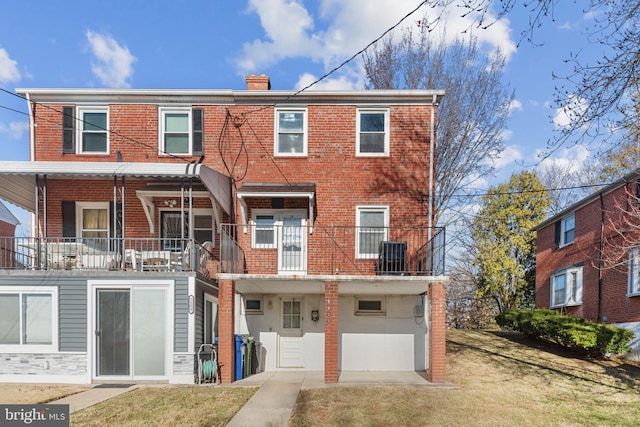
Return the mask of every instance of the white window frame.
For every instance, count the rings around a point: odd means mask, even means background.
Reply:
[[[583,266],[575,266],[557,270],[553,272],[550,277],[550,308],[577,306],[582,305],[583,273]],[[556,278],[560,276],[564,276],[565,284],[565,294],[564,301],[555,301]],[[575,275],[575,283],[571,284],[570,276]],[[575,292],[575,299],[572,297]]]
[[[386,310],[385,297],[381,296],[357,296],[354,301],[355,305],[354,310],[354,314],[358,316],[382,316],[386,315]],[[360,302],[380,302],[380,309],[378,310],[362,309],[360,306]]]
[[[243,298],[243,308],[244,314],[251,315],[260,314],[264,314],[264,301],[262,296],[258,295],[244,295]],[[247,307],[249,301],[258,301],[260,306],[258,309],[252,308]]]
[[[306,157],[308,150],[308,118],[307,109],[301,108],[277,108],[275,111],[274,142],[274,156],[299,157]],[[296,132],[280,131],[280,113],[303,113],[303,147],[302,152],[297,153],[287,152],[281,152],[279,148],[280,143],[279,139],[280,133],[298,133]]]
[[[628,278],[628,291],[627,296],[640,296],[640,247],[634,247],[629,250]]]
[[[564,246],[573,243],[575,240],[575,214],[572,214],[568,216],[561,219],[561,229],[560,242],[560,246]],[[566,232],[569,230],[573,230],[573,238],[571,241],[567,241],[566,238]],[[573,219],[573,228],[571,229],[567,229],[567,221],[571,219],[572,221]]]
[[[361,213],[366,212],[382,212],[384,215],[384,235],[382,241],[388,241],[389,215],[389,205],[360,205],[356,207],[356,233],[355,251],[357,259],[374,259],[379,257],[378,249],[376,247],[375,253],[360,253],[360,237],[361,231],[360,229]]]
[[[45,286],[41,287],[17,286],[3,286],[0,290],[0,294],[19,294],[20,308],[19,307],[20,325],[20,340],[22,343],[23,337],[23,326],[22,321],[23,317],[22,306],[22,299],[24,294],[32,294],[51,295],[51,344],[0,344],[0,352],[14,352],[19,353],[30,352],[35,352],[50,353],[58,351],[58,339],[59,321],[58,316],[59,312],[58,305],[58,287],[53,287]]]
[[[110,146],[109,115],[109,110],[108,106],[79,106],[76,111],[77,123],[78,123],[76,135],[76,153],[81,154],[94,155],[109,154]],[[83,151],[83,135],[86,133],[106,133],[106,144],[105,151]],[[102,113],[106,114],[106,129],[97,131],[84,130],[85,124],[84,113]]]
[[[190,107],[159,107],[159,128],[158,136],[159,138],[159,154],[167,156],[191,156],[193,151],[193,137],[192,108]],[[188,136],[188,151],[184,153],[180,152],[173,153],[166,150],[165,143],[165,114],[187,114],[188,128],[187,132]]]
[[[277,248],[277,212],[272,210],[263,210],[253,209],[252,212],[252,224],[251,247],[257,249],[272,249]],[[271,225],[272,239],[271,243],[257,243],[256,238],[256,232],[260,230],[264,230],[267,228],[262,228],[258,226],[257,221],[257,216],[271,216],[273,219],[273,224]]]
[[[356,116],[356,157],[382,157],[389,156],[390,150],[390,129],[389,108],[379,108],[377,109],[358,109]],[[361,152],[360,142],[361,136],[361,114],[371,114],[369,113],[378,114],[384,114],[384,148],[383,152],[369,153],[365,153]]]
[[[107,234],[106,239],[110,239],[110,233],[111,217],[110,206],[108,202],[76,202],[76,236],[83,239],[85,238],[83,234],[84,229],[83,218],[83,209],[102,209],[107,211],[107,226],[106,230]]]
[[[215,237],[216,231],[215,222],[215,218],[213,209],[207,208],[192,208],[195,223],[195,216],[211,216],[211,228],[210,226],[212,232],[209,240],[213,245],[215,248]],[[180,207],[176,208],[163,208],[159,209],[159,218],[162,218],[162,213],[169,212],[180,213]],[[184,212],[185,220],[189,221],[188,220],[189,212],[189,208],[185,206]],[[195,237],[195,230],[206,230],[203,228],[196,228],[194,224],[191,226],[194,232],[194,239]],[[163,234],[162,224],[160,224],[160,238],[166,238]],[[186,230],[187,232],[184,237],[185,239],[189,238],[189,230]],[[204,241],[202,242],[198,241],[201,244],[206,242]]]
[[[203,333],[202,338],[204,344],[212,344],[215,342],[217,337],[215,329],[219,318],[218,314],[219,310],[219,303],[217,298],[209,294],[205,293],[204,295],[203,318]],[[206,303],[208,302],[212,304],[212,320],[207,317]],[[211,328],[211,332],[212,342],[210,343],[205,341],[207,334],[207,328]],[[218,325],[217,325],[219,330],[219,323]]]

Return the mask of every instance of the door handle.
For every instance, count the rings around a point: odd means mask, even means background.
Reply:
[[[95,335],[99,337],[101,335],[101,331],[100,330],[96,330],[95,333]]]

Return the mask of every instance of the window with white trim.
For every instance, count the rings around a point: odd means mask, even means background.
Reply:
[[[389,210],[388,206],[356,206],[356,258],[377,258],[379,254],[379,250],[380,242],[388,240],[389,214]]]
[[[275,218],[275,214],[254,214],[253,219],[254,225],[253,229],[252,243],[253,243],[252,247],[257,248],[276,248],[276,243]]]
[[[386,313],[385,308],[385,299],[382,297],[355,297],[355,315],[383,315]]]
[[[628,279],[628,295],[632,296],[640,295],[640,247],[634,247],[629,250],[629,256]]]
[[[244,308],[245,314],[263,314],[263,302],[262,297],[258,296],[244,296]]]
[[[356,156],[385,156],[389,155],[389,143],[390,139],[389,130],[389,109],[381,109],[377,110],[358,110],[356,122]]]
[[[76,204],[78,223],[77,236],[83,239],[84,242],[90,243],[95,247],[106,249],[108,247],[109,229],[109,204],[100,202],[79,202]]]
[[[582,304],[582,294],[583,268],[581,265],[576,267],[571,267],[553,272],[550,279],[551,285],[551,307],[573,306]]]
[[[215,297],[205,293],[204,298],[204,344],[213,344],[218,336],[218,299]]]
[[[159,146],[160,154],[187,155],[198,155],[203,154],[202,142],[203,122],[202,109],[198,109],[189,107],[160,107],[159,112],[160,123],[159,126]]]
[[[569,244],[573,242],[575,237],[575,215],[573,214],[567,217],[566,217],[561,220],[561,232],[560,245],[563,246]]]
[[[307,111],[303,109],[276,109],[275,144],[275,154],[285,156],[307,156]]]
[[[57,329],[58,323],[57,314],[58,296],[56,287],[21,287],[11,286],[0,289],[0,348],[4,351],[24,351],[28,349],[34,351],[57,351]]]
[[[78,107],[77,112],[78,121],[77,144],[77,153],[86,154],[108,154],[109,150],[108,111],[108,107]]]

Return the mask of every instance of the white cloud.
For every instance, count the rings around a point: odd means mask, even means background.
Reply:
[[[0,48],[0,83],[4,84],[12,82],[16,82],[20,80],[21,76],[19,71],[17,67],[17,62],[9,57],[8,52],[4,48]]]
[[[238,72],[242,74],[264,72],[266,68],[283,60],[293,58],[303,58],[322,63],[327,72],[362,49],[395,24],[416,6],[416,1],[409,0],[320,0],[317,15],[312,15],[300,0],[250,0],[248,12],[258,14],[264,33],[263,37],[244,44],[241,52],[235,61]],[[480,44],[494,51],[499,48],[508,59],[517,49],[512,39],[509,21],[502,19],[485,30],[473,32]],[[446,41],[453,41],[456,37],[472,35],[470,30],[474,25],[471,16],[464,18],[460,17],[460,8],[452,6],[443,17],[438,27],[447,31],[433,31],[433,37],[446,37]],[[426,12],[433,17],[442,13],[441,8],[424,6],[407,19],[394,31],[398,34],[410,25],[416,28],[416,22],[421,21]],[[354,72],[354,67],[350,67],[352,86],[363,87],[364,74]]]
[[[580,115],[586,111],[588,105],[585,99],[576,97],[575,95],[571,95],[566,102],[564,107],[557,108],[553,120],[554,125],[558,128],[564,128],[569,126],[574,120],[578,119]]]
[[[334,79],[329,78],[325,79],[313,85],[309,90],[356,90],[361,88],[357,87],[353,80],[345,76],[341,76]],[[294,90],[300,90],[308,86],[317,80],[319,77],[309,73],[305,73],[300,76],[298,81],[295,86]]]
[[[539,168],[541,169],[555,165],[569,172],[575,172],[581,170],[583,166],[589,157],[589,150],[585,145],[577,144],[576,145],[560,150],[552,157],[547,157],[540,162]]]
[[[497,158],[496,158],[494,162],[494,166],[498,169],[500,169],[507,166],[511,166],[515,162],[523,159],[523,155],[519,147],[512,145],[507,145]]]
[[[105,86],[112,87],[130,87],[129,81],[133,73],[132,63],[137,61],[126,46],[122,46],[114,39],[110,35],[97,33],[87,29],[86,35],[91,51],[97,61],[92,64],[92,70],[94,74]]]
[[[6,133],[10,139],[18,140],[22,139],[23,135],[28,131],[28,122],[17,122],[13,121],[8,124],[8,126],[0,122],[0,134]]]
[[[519,111],[523,111],[523,104],[519,100],[513,99],[511,103],[510,102],[509,111],[511,115],[515,110]]]

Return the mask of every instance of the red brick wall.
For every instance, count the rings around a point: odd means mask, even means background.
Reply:
[[[429,365],[428,374],[431,382],[446,382],[446,323],[445,319],[446,315],[446,296],[444,283],[438,282],[431,284],[429,290],[429,298],[431,306],[430,317],[429,346]]]
[[[0,221],[0,267],[8,268],[12,268],[15,266],[15,262],[14,241],[11,237],[15,236],[15,225]]]
[[[219,363],[222,365],[221,370],[221,375],[222,383],[230,383],[234,381],[235,363],[235,334],[234,336],[235,285],[233,281],[227,280],[220,280],[218,284],[219,286],[219,294],[218,317],[219,324],[218,351]]]
[[[324,383],[337,383],[339,378],[338,366],[339,350],[339,334],[338,329],[339,319],[338,300],[339,282],[325,282],[324,309],[324,332],[325,340],[324,361],[325,365],[324,372]]]
[[[308,105],[308,155],[302,158],[288,157],[274,157],[274,110],[272,106],[255,113],[256,106],[225,106],[205,105],[204,124],[205,164],[228,175],[223,158],[235,178],[243,182],[316,182],[318,219],[319,224],[329,225],[338,224],[355,225],[355,206],[359,204],[389,205],[392,225],[427,225],[427,206],[421,195],[428,192],[429,145],[431,106],[390,106],[390,157],[356,157],[356,107],[352,105]],[[182,162],[197,161],[199,156],[183,156],[179,159],[158,153],[158,107],[154,105],[109,105],[110,129],[115,132],[110,135],[110,154],[103,155],[62,154],[62,115],[48,108],[36,106],[35,159],[39,161],[116,161],[119,150],[124,162]],[[246,120],[234,123],[225,121],[227,109],[237,118],[246,113]],[[56,110],[61,110],[62,105],[49,105]],[[106,200],[112,200],[111,193]]]
[[[625,187],[621,187],[616,190],[603,196],[602,201],[604,205],[604,222],[602,216],[601,202],[598,198],[575,212],[575,238],[574,243],[554,249],[555,225],[551,224],[537,231],[536,284],[536,307],[548,308],[550,304],[550,277],[552,272],[573,264],[584,263],[583,271],[582,306],[562,308],[563,312],[598,321],[598,306],[600,302],[601,318],[606,317],[608,323],[640,321],[640,297],[627,297],[627,284],[628,276],[627,265],[628,253],[623,249],[626,245],[618,235],[618,229],[611,224],[623,224],[622,217],[628,206]],[[600,260],[600,247],[601,225],[604,223],[604,231],[602,264]],[[598,298],[600,273],[602,277],[601,298]]]

